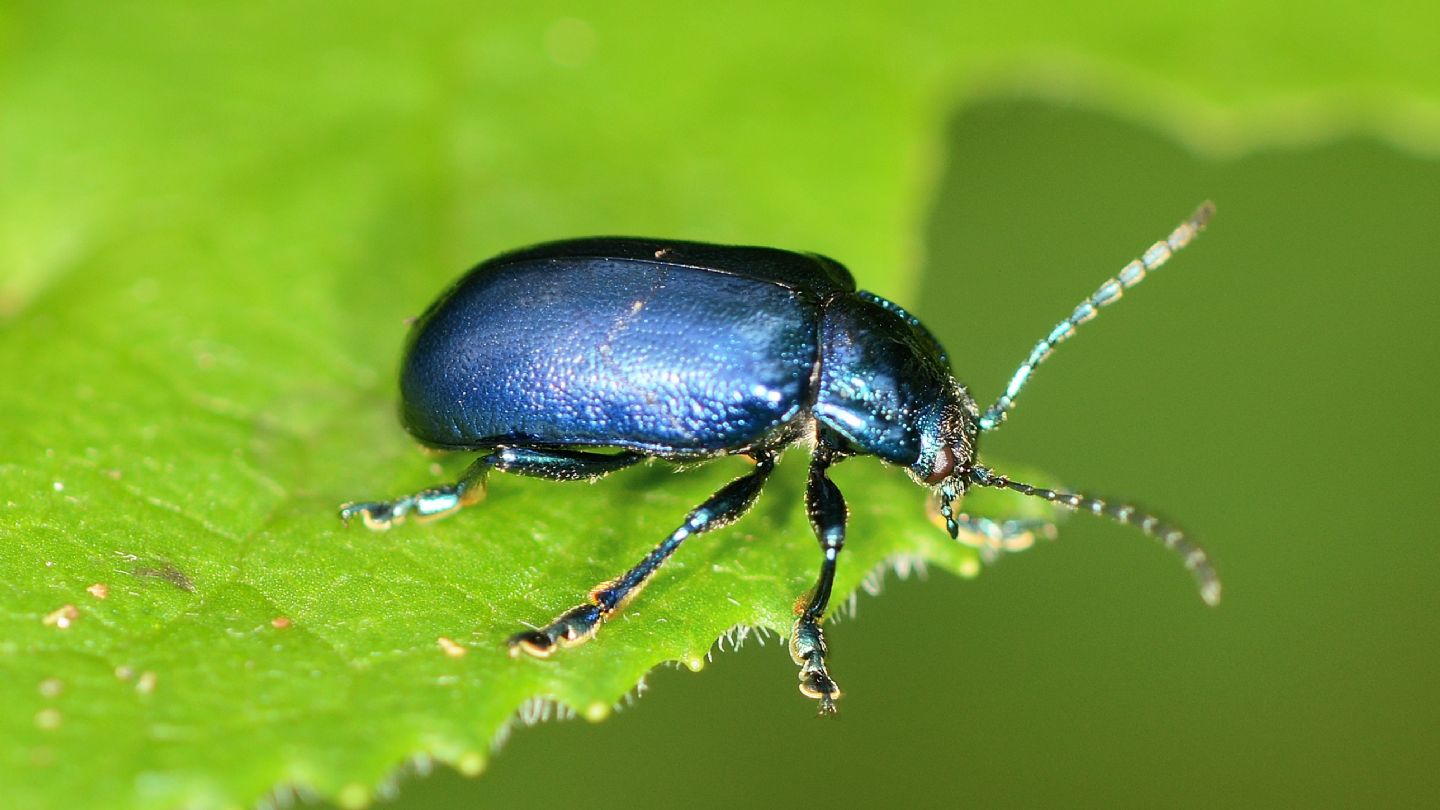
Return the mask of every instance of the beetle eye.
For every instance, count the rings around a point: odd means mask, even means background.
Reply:
[[[948,446],[942,448],[936,453],[930,473],[926,478],[925,482],[932,485],[941,483],[953,470],[956,459],[953,451]]]

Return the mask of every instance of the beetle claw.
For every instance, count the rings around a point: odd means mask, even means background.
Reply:
[[[819,701],[819,715],[824,716],[833,715],[838,712],[834,702],[842,695],[838,686],[830,677],[823,669],[802,671],[800,689],[801,693],[808,697]]]
[[[507,642],[509,654],[513,658],[518,658],[522,652],[538,658],[547,658],[554,650],[556,645],[549,635],[542,631],[525,631],[511,636]]]
[[[343,525],[348,528],[352,519],[358,516],[367,528],[373,531],[387,531],[393,524],[403,521],[405,512],[386,502],[349,502],[341,505],[339,515]]]
[[[507,643],[511,657],[518,657],[521,651],[538,658],[547,658],[559,647],[570,647],[583,643],[594,636],[606,612],[597,604],[585,603],[563,613],[545,627],[538,630],[527,630],[511,636]]]

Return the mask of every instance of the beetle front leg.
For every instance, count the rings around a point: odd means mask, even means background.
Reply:
[[[340,518],[346,523],[359,516],[368,528],[383,532],[412,514],[420,521],[438,519],[483,499],[487,474],[491,469],[516,474],[553,480],[592,480],[632,465],[647,457],[634,451],[609,454],[575,451],[502,446],[475,461],[457,482],[427,489],[392,501],[345,503],[340,508]]]
[[[749,473],[732,481],[690,512],[682,524],[635,566],[619,578],[599,584],[590,592],[587,602],[567,611],[542,628],[516,634],[509,639],[508,645],[512,657],[524,652],[537,657],[547,657],[558,647],[575,646],[592,638],[603,622],[636,596],[661,565],[687,537],[723,527],[743,516],[755,502],[765,481],[774,469],[774,457],[767,455],[756,455],[756,465]]]
[[[1037,539],[1054,540],[1057,534],[1056,523],[1038,518],[995,520],[961,513],[956,516],[957,528],[956,539],[962,543],[978,550],[984,563],[994,563],[1003,553],[1014,553],[1028,549],[1034,545]]]
[[[832,591],[838,555],[844,545],[847,511],[842,494],[828,476],[827,469],[833,461],[830,453],[822,448],[818,449],[811,465],[806,493],[807,513],[824,555],[817,583],[807,603],[800,610],[790,642],[791,657],[799,667],[800,691],[808,697],[819,700],[821,715],[834,714],[836,710],[834,702],[842,693],[828,673],[825,660],[828,650],[820,624]]]

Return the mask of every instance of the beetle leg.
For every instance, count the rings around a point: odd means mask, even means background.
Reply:
[[[647,455],[630,451],[611,454],[553,449],[542,449],[519,447],[497,447],[496,451],[483,459],[488,465],[499,471],[532,477],[563,481],[594,480],[647,459]]]
[[[689,513],[682,524],[635,566],[619,578],[599,584],[590,592],[587,602],[563,613],[543,628],[516,634],[507,641],[511,655],[518,656],[522,651],[538,657],[547,657],[558,647],[579,645],[593,637],[602,623],[638,594],[659,567],[681,544],[687,537],[720,528],[742,517],[755,502],[765,481],[774,468],[774,458],[767,454],[757,454],[755,468],[729,483]]]
[[[808,697],[820,700],[820,714],[833,714],[835,710],[834,700],[840,697],[838,685],[830,678],[825,663],[827,647],[820,624],[831,594],[838,555],[844,545],[847,511],[843,497],[837,486],[828,478],[827,469],[833,459],[822,449],[817,451],[810,468],[806,497],[808,516],[824,554],[817,583],[804,607],[800,609],[790,642],[791,657],[799,667],[800,691]]]
[[[346,522],[358,515],[371,530],[384,531],[412,514],[420,521],[442,518],[484,498],[486,475],[490,469],[517,474],[554,480],[582,480],[598,478],[643,460],[647,456],[632,452],[606,454],[578,451],[538,449],[519,447],[497,447],[493,452],[476,460],[457,482],[427,489],[392,501],[345,503],[340,508],[340,518]]]
[[[360,517],[367,528],[376,531],[386,531],[393,525],[403,522],[412,513],[417,520],[425,521],[444,517],[484,498],[486,475],[490,467],[489,456],[477,460],[469,466],[458,481],[431,488],[390,501],[368,502],[350,502],[341,505],[339,512],[341,520],[348,525],[351,518]]]
[[[1056,536],[1056,525],[1052,522],[1037,518],[1011,519],[998,521],[961,513],[956,515],[957,529],[956,538],[962,543],[978,550],[984,563],[992,563],[1003,554],[1022,551],[1032,547],[1037,539],[1053,540]]]

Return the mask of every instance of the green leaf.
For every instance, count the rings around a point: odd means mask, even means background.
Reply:
[[[1193,9],[1164,53],[1129,47],[1169,14],[1137,3],[1128,16],[1136,36],[1119,36],[1083,13],[1004,21],[969,18],[941,4],[897,14],[760,7],[735,16],[693,9],[574,12],[535,7],[499,15],[457,3],[347,4],[339,10],[38,2],[0,8],[0,317],[0,487],[0,697],[0,781],[20,806],[230,806],[248,804],[284,783],[350,804],[363,802],[396,764],[424,754],[475,772],[518,709],[551,700],[598,719],[661,661],[700,666],[719,635],[734,626],[788,632],[794,602],[812,583],[818,559],[800,504],[802,467],[792,453],[753,514],[729,530],[692,541],[597,641],[546,662],[507,658],[502,641],[522,620],[543,621],[640,557],[694,505],[744,467],[733,460],[675,474],[660,466],[625,471],[591,488],[495,476],[488,502],[450,520],[377,535],[337,525],[340,501],[402,493],[455,475],[466,459],[429,460],[415,452],[394,420],[394,371],[405,321],[471,260],[530,241],[585,233],[634,232],[812,248],[845,258],[865,285],[902,298],[913,282],[927,179],[954,89],[991,70],[1035,90],[1060,87],[1046,65],[1094,78],[1096,92],[1134,110],[1175,86],[1245,132],[1265,132],[1264,102],[1300,92],[1325,121],[1364,122],[1410,143],[1440,143],[1433,117],[1403,115],[1435,91],[1434,48],[1348,53],[1346,79],[1315,83],[1303,66],[1251,72],[1243,59],[1208,72],[1177,56],[1213,45],[1237,21],[1263,26],[1261,15]],[[849,594],[886,559],[918,560],[971,576],[978,556],[928,523],[923,493],[899,472],[856,460],[836,472],[854,513],[837,594]],[[971,510],[1007,515],[1036,505],[991,492],[972,495]],[[1322,41],[1344,28],[1337,17],[1309,14],[1298,20]],[[1301,61],[1336,56],[1317,44]]]

